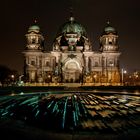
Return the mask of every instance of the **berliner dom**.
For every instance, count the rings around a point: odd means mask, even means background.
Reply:
[[[46,37],[42,35],[40,27],[37,24],[30,26],[26,34],[27,44],[23,52],[24,56],[24,75],[26,79],[26,83],[38,83],[40,84],[55,83],[59,84],[64,83],[77,83],[82,84],[103,85],[120,85],[120,78],[119,59],[120,55],[118,43],[118,34],[115,28],[111,26],[109,21],[101,33],[99,41],[100,47],[99,51],[94,51],[94,50],[91,44],[91,40],[89,40],[86,30],[83,25],[76,21],[72,15],[63,25],[58,28],[58,31],[54,40],[50,51],[45,50],[44,43]]]

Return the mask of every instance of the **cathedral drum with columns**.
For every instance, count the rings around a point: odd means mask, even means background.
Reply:
[[[80,83],[84,84],[91,83],[95,85],[120,85],[120,77],[119,60],[120,54],[118,44],[118,36],[116,30],[108,22],[102,33],[99,40],[100,46],[100,50],[97,52],[93,51],[85,29],[82,25],[75,21],[74,17],[70,17],[69,21],[68,21],[61,26],[53,43],[52,47],[52,51],[46,51],[44,47],[44,38],[40,31],[40,27],[35,24],[29,27],[28,31],[26,35],[27,40],[27,44],[25,49],[23,53],[25,61],[24,64],[24,75],[26,82],[31,83],[43,83],[41,84],[50,83]]]

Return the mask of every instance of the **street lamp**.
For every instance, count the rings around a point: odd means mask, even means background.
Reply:
[[[50,85],[51,79],[51,75],[49,73],[48,78],[48,85]]]
[[[19,77],[19,81],[21,81],[21,78],[25,75],[20,75]]]
[[[97,74],[96,74],[92,77],[94,77],[94,84],[98,81],[96,80],[97,78]]]
[[[121,70],[121,74],[122,78],[121,76],[122,80],[121,78],[122,84],[123,86],[124,80],[124,74],[126,74],[128,72],[122,68]]]
[[[13,86],[15,79],[15,75],[12,74],[11,77],[11,83]]]
[[[15,76],[13,75],[11,75],[11,77],[13,80]]]
[[[22,77],[25,75],[20,75],[18,81],[19,79],[18,84],[18,86],[21,86],[25,83],[22,81]]]

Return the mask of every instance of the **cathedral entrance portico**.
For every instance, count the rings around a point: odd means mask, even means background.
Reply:
[[[80,64],[75,60],[69,60],[69,61],[65,63],[64,67],[62,68],[63,72],[63,79],[62,79],[64,83],[79,83],[81,80],[81,70],[82,72]]]
[[[79,71],[71,70],[68,71],[63,74],[63,82],[68,83],[79,83],[80,81],[80,75],[81,75]]]

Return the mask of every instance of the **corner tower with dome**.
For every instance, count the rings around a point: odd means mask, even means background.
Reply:
[[[44,38],[40,31],[39,25],[34,25],[30,26],[26,35],[27,40],[27,44],[23,53],[24,53],[25,62],[24,65],[24,75],[26,79],[26,82],[31,83],[38,83],[42,84],[49,83],[80,83],[84,84],[103,85],[119,85],[120,83],[119,57],[120,55],[118,43],[118,38],[117,31],[111,26],[109,22],[108,23],[101,35],[99,40],[100,46],[100,50],[97,52],[93,51],[90,41],[88,38],[87,33],[84,27],[79,23],[75,21],[74,17],[70,17],[69,21],[68,21],[61,26],[58,31],[55,39],[52,45],[52,51],[49,52],[45,51],[44,44]]]

